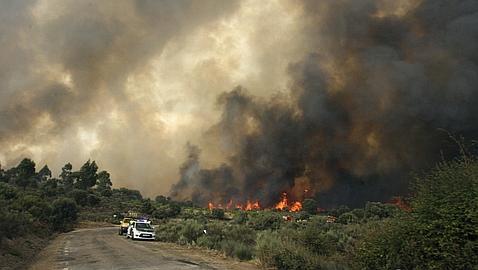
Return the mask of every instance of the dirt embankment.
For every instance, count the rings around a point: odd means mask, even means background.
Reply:
[[[0,270],[21,269],[25,269],[33,260],[36,254],[43,248],[48,245],[49,241],[53,236],[43,238],[31,234],[27,235],[13,239],[14,240],[6,238],[0,241]]]

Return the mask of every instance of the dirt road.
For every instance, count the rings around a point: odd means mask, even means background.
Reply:
[[[34,270],[55,269],[158,269],[220,269],[245,270],[258,269],[253,264],[226,259],[214,253],[196,249],[190,249],[167,243],[139,241],[133,241],[117,235],[117,228],[111,227],[107,228],[82,229],[61,235],[39,254],[36,262],[29,268]]]

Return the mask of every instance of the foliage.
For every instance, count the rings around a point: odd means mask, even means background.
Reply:
[[[52,210],[51,221],[55,230],[64,231],[70,229],[73,224],[76,220],[78,211],[76,203],[72,199],[68,198],[57,198],[52,204]]]
[[[306,199],[302,202],[303,210],[304,211],[310,214],[314,214],[317,213],[317,209],[318,203],[317,201],[311,198],[307,198],[309,199]]]
[[[164,205],[160,205],[157,207],[155,209],[152,214],[153,217],[157,219],[163,219],[175,217],[181,212],[181,207],[180,207],[176,204],[166,204]]]
[[[401,216],[383,224],[364,238],[359,247],[357,256],[361,266],[366,268],[385,269],[395,268],[412,269],[471,269],[478,264],[478,230],[478,226],[478,161],[466,159],[441,164],[428,175],[417,179],[414,189],[415,194],[412,199],[412,212]]]
[[[212,209],[211,213],[211,217],[217,219],[223,219],[225,214],[223,209],[217,208],[213,208],[215,209]]]
[[[257,230],[275,229],[279,228],[282,222],[282,219],[281,214],[270,211],[262,211],[259,213],[255,213],[249,216],[249,218],[248,225],[252,227]]]

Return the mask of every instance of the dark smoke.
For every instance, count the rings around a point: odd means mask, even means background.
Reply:
[[[306,40],[315,47],[302,61],[290,64],[289,72],[290,82],[289,95],[279,95],[269,100],[256,98],[240,87],[220,96],[218,102],[222,110],[222,118],[205,136],[212,136],[226,157],[225,163],[218,168],[200,169],[198,148],[189,145],[189,157],[181,169],[181,179],[172,190],[172,197],[179,199],[191,199],[203,205],[209,201],[224,203],[231,199],[239,200],[256,199],[267,207],[279,200],[281,192],[288,191],[296,200],[304,197],[304,189],[310,189],[324,207],[346,204],[354,206],[370,200],[388,200],[392,196],[406,193],[411,171],[418,172],[430,168],[443,157],[450,158],[457,154],[456,147],[449,139],[447,132],[473,139],[478,135],[478,15],[478,1],[418,1],[402,14],[394,12],[394,1],[307,1],[303,3]]]

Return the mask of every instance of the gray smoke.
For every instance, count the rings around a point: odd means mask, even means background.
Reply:
[[[190,157],[181,168],[181,177],[177,185],[173,187],[171,195],[178,199],[192,199],[201,204],[210,201],[223,204],[232,199],[239,201],[258,200],[265,206],[271,206],[280,199],[281,192],[287,191],[296,199],[315,195],[324,207],[342,204],[359,205],[369,200],[389,200],[391,196],[405,194],[411,171],[419,172],[431,167],[443,157],[450,158],[457,154],[456,148],[443,130],[472,139],[477,137],[478,99],[478,1],[402,1],[356,0],[332,1],[303,1],[303,40],[311,46],[303,60],[289,64],[288,73],[290,81],[288,94],[279,94],[269,99],[255,97],[240,86],[220,96],[217,101],[222,111],[221,120],[205,134],[212,137],[224,155],[224,164],[214,169],[200,169],[198,148],[189,148]]]

